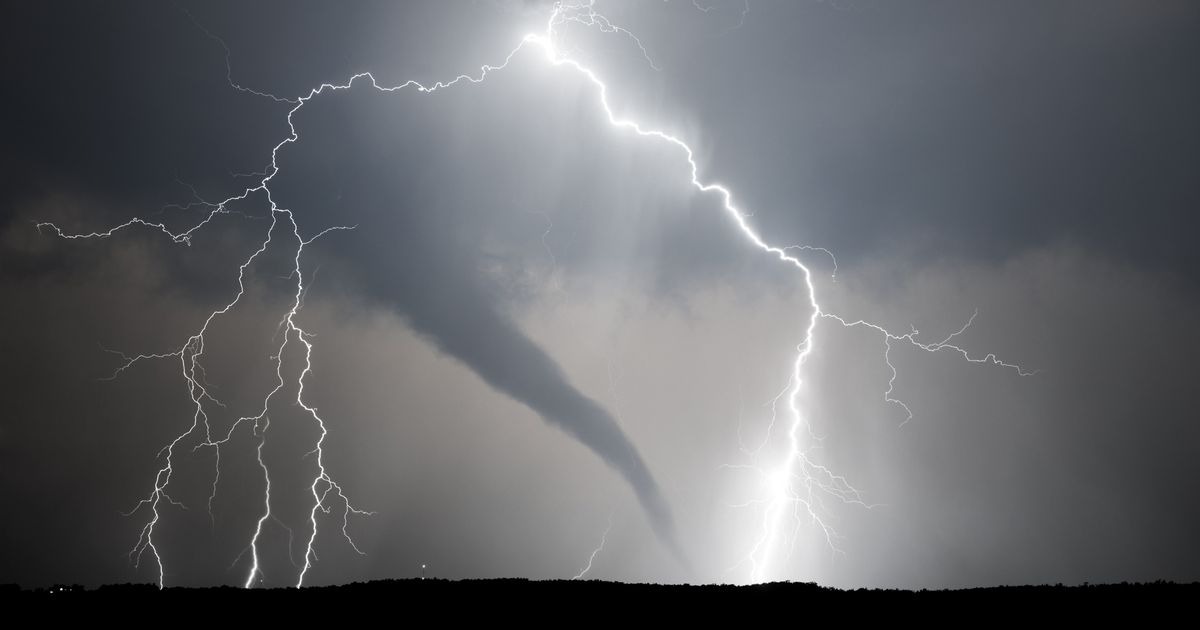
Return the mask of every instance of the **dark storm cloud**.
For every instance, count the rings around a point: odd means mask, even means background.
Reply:
[[[641,36],[659,43],[686,23],[705,45],[659,47],[659,63],[667,69],[663,94],[680,110],[692,112],[707,147],[706,167],[733,185],[768,234],[828,246],[849,259],[922,241],[928,258],[952,253],[1001,260],[1032,245],[1051,245],[1066,237],[1132,262],[1200,275],[1200,260],[1192,241],[1200,195],[1193,162],[1200,139],[1200,83],[1194,80],[1196,59],[1200,56],[1200,9],[1192,2],[898,2],[860,0],[852,2],[755,2],[746,27],[726,34],[702,16],[680,14],[655,4],[639,22]],[[629,97],[652,112],[659,94]]]
[[[1195,351],[1195,206],[1197,10],[1192,3],[754,2],[742,28],[684,2],[611,4],[611,17],[639,34],[663,71],[655,74],[624,38],[576,32],[577,42],[612,82],[614,102],[694,141],[703,173],[728,185],[772,243],[826,245],[840,256],[839,283],[816,277],[830,308],[904,330],[954,331],[976,306],[982,312],[967,344],[1046,371],[1032,380],[897,350],[898,388],[918,416],[902,429],[880,395],[888,377],[877,338],[821,328],[804,398],[832,465],[884,506],[871,511],[834,507],[847,554],[831,562],[824,547],[797,554],[792,575],[846,585],[935,586],[1023,581],[1197,578],[1195,416],[1189,383]],[[334,474],[382,516],[351,525],[370,555],[365,561],[322,539],[318,581],[398,576],[432,556],[451,575],[572,575],[610,505],[619,513],[600,577],[685,579],[636,516],[622,522],[624,485],[585,450],[480,383],[505,393],[591,447],[632,485],[660,535],[671,529],[666,500],[700,579],[726,580],[758,523],[713,527],[747,493],[715,496],[719,464],[737,461],[735,423],[777,392],[805,312],[794,274],[746,246],[711,200],[692,195],[678,153],[610,130],[588,85],[531,57],[481,86],[431,95],[381,95],[362,87],[315,100],[295,117],[303,139],[282,150],[276,200],[295,212],[305,236],[331,225],[357,225],[311,244],[304,260],[313,283],[301,316],[317,339],[309,395],[334,422],[328,447]],[[232,295],[235,265],[266,236],[261,197],[239,208],[257,218],[223,217],[186,248],[139,229],[105,242],[60,242],[32,228],[39,219],[90,232],[137,215],[182,225],[197,213],[162,207],[193,200],[185,181],[210,200],[236,192],[285,134],[284,106],[228,88],[222,50],[170,5],[149,2],[71,7],[24,3],[5,24],[0,204],[0,375],[7,408],[0,425],[0,491],[14,516],[1,522],[0,583],[149,579],[125,559],[139,524],[118,514],[140,498],[154,472],[153,454],[191,417],[177,363],[146,364],[114,382],[100,382],[118,363],[97,345],[139,352],[173,348]],[[445,78],[501,59],[523,32],[543,26],[538,3],[310,3],[193,5],[195,18],[228,43],[238,82],[288,97],[368,69],[384,84]],[[249,270],[247,301],[214,331],[208,374],[229,409],[211,411],[221,424],[254,409],[272,382],[273,332],[287,305],[289,241]],[[241,582],[240,569],[229,570],[253,524],[259,484],[246,441],[222,456],[227,468],[212,527],[200,508],[169,516],[170,579],[183,583]],[[302,525],[307,423],[283,397],[271,415],[281,520]],[[625,318],[609,380],[588,377],[609,313],[644,310]],[[208,498],[211,452],[181,460],[178,494],[193,506]],[[268,556],[274,580],[291,570],[281,543]],[[473,369],[446,366],[427,345]]]

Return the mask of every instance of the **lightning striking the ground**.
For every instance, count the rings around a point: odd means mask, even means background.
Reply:
[[[591,570],[596,557],[604,548],[607,543],[607,538],[612,528],[612,518],[610,514],[608,519],[608,523],[603,533],[599,544],[590,554],[586,565],[581,571],[571,578],[573,580],[583,579]]]
[[[253,442],[264,485],[260,515],[245,547],[251,561],[243,585],[250,588],[264,581],[259,549],[265,525],[279,520],[272,511],[271,474],[262,452],[270,429],[270,407],[285,389],[296,388],[293,404],[302,410],[319,432],[311,451],[315,469],[310,485],[309,531],[295,585],[302,586],[317,559],[315,548],[323,517],[333,517],[345,541],[356,553],[362,553],[349,533],[352,517],[372,514],[355,506],[328,470],[323,447],[329,430],[326,420],[305,398],[306,378],[312,374],[313,337],[297,323],[310,278],[303,264],[304,248],[316,240],[356,226],[332,226],[305,238],[293,211],[276,205],[270,184],[280,171],[278,154],[301,137],[292,118],[308,103],[320,96],[348,89],[361,81],[382,92],[409,90],[429,94],[457,86],[478,84],[509,66],[525,50],[535,50],[546,64],[587,83],[605,120],[616,131],[672,146],[690,169],[690,184],[699,194],[714,196],[746,242],[796,269],[805,286],[808,310],[785,387],[772,403],[775,412],[762,445],[743,449],[749,462],[727,466],[752,471],[761,481],[761,494],[743,504],[761,509],[762,531],[739,564],[748,567],[748,580],[755,583],[771,577],[775,561],[793,551],[802,524],[808,520],[835,550],[838,536],[823,514],[822,501],[829,499],[870,507],[852,483],[811,458],[809,445],[817,438],[801,409],[803,367],[812,353],[820,321],[877,334],[883,345],[882,359],[892,374],[882,399],[902,409],[906,422],[914,416],[908,405],[895,395],[896,368],[890,357],[895,343],[931,353],[949,352],[970,363],[997,366],[1024,376],[1034,373],[991,354],[976,356],[952,342],[974,322],[974,314],[960,330],[937,342],[920,342],[917,329],[900,335],[872,322],[841,316],[821,309],[811,269],[791,251],[820,251],[836,261],[827,249],[796,245],[781,247],[769,244],[748,221],[752,215],[739,208],[729,187],[703,177],[692,147],[685,140],[614,111],[610,104],[608,84],[590,67],[566,50],[564,26],[571,24],[630,39],[653,69],[658,69],[641,40],[626,28],[614,24],[596,10],[595,0],[554,3],[543,32],[526,34],[496,65],[482,65],[477,72],[426,85],[413,79],[391,87],[379,84],[371,72],[358,73],[341,83],[322,83],[301,97],[287,98],[245,87],[233,79],[229,47],[219,37],[200,27],[224,49],[228,84],[233,88],[287,105],[288,135],[271,149],[269,165],[261,172],[234,176],[254,178],[254,184],[217,203],[199,199],[187,205],[207,209],[206,215],[185,230],[171,230],[165,222],[136,218],[103,231],[70,234],[51,222],[36,225],[64,239],[105,239],[123,230],[143,228],[159,232],[174,243],[188,246],[193,236],[221,215],[236,212],[229,206],[259,196],[266,198],[271,222],[260,245],[240,265],[233,299],[208,315],[201,326],[174,350],[123,357],[112,378],[143,361],[176,360],[193,409],[185,429],[159,451],[161,466],[151,480],[149,492],[128,513],[147,515],[129,557],[138,564],[148,553],[155,563],[160,587],[166,585],[166,561],[157,539],[164,509],[184,506],[169,494],[175,458],[184,448],[213,450],[214,468],[209,513],[220,482],[220,453],[244,424]],[[210,405],[224,406],[207,387],[203,363],[207,333],[214,321],[232,312],[246,292],[246,270],[270,249],[292,252],[289,280],[295,289],[276,327],[282,338],[274,353],[275,385],[262,398],[256,415],[238,418],[224,433],[216,430],[209,417]],[[295,351],[301,356],[299,374],[290,376],[284,366],[284,354]],[[781,456],[765,448],[781,431],[785,448]],[[584,576],[607,539],[607,530],[578,578]],[[711,5],[695,5],[707,12]],[[740,18],[745,21],[748,2]]]

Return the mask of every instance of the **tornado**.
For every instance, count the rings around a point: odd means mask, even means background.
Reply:
[[[572,385],[558,364],[519,328],[508,315],[500,311],[486,289],[471,281],[446,281],[444,268],[438,282],[423,282],[421,289],[401,279],[391,295],[409,297],[394,304],[411,327],[443,353],[460,361],[493,389],[519,402],[590,449],[630,485],[657,537],[683,565],[687,564],[678,542],[671,510],[647,464],[611,413]]]

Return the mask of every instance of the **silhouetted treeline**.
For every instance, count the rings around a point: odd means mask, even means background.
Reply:
[[[596,581],[533,581],[521,579],[469,580],[383,580],[338,586],[247,590],[233,587],[159,589],[152,585],[112,585],[91,589],[66,585],[26,590],[14,585],[0,585],[0,604],[10,611],[21,608],[71,614],[99,610],[130,614],[176,615],[179,621],[204,622],[200,615],[218,614],[209,625],[224,624],[235,611],[254,611],[255,618],[348,615],[348,620],[370,609],[376,616],[383,607],[399,617],[390,620],[443,626],[467,619],[523,619],[537,625],[570,625],[620,617],[633,624],[642,614],[657,619],[737,620],[770,626],[765,615],[789,615],[790,625],[803,625],[807,619],[858,621],[899,615],[909,620],[913,611],[932,611],[935,618],[974,625],[999,618],[1045,622],[1047,612],[1066,620],[1130,618],[1142,623],[1157,619],[1168,620],[1191,611],[1200,600],[1200,583],[1182,584],[1167,582],[1106,584],[1018,586],[949,590],[834,589],[807,583],[774,583],[751,586],[634,584]]]

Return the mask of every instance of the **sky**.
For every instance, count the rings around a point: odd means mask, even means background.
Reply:
[[[599,2],[554,25],[551,51],[522,37],[546,35],[551,3],[497,2],[26,3],[10,7],[1,40],[5,118],[0,146],[0,393],[0,584],[161,582],[169,586],[330,584],[413,576],[567,578],[693,583],[801,580],[843,587],[928,587],[1200,579],[1200,425],[1193,398],[1200,306],[1199,202],[1200,9],[1190,2],[787,1]],[[754,245],[716,194],[698,191],[681,146],[610,124],[613,115],[687,142],[701,182],[724,185],[752,233],[792,255],[811,275]],[[435,91],[374,89],[378,86],[468,79]]]

